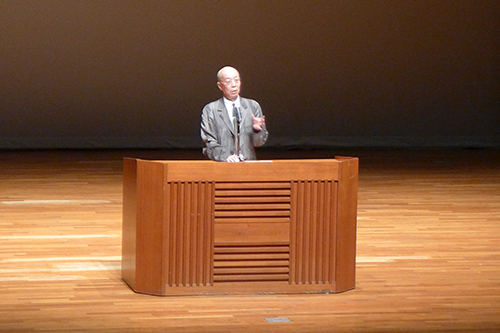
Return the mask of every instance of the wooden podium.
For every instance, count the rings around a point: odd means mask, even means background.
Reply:
[[[135,292],[158,295],[243,294],[264,293],[325,293],[346,291],[355,287],[355,264],[358,164],[358,158],[338,157],[334,159],[312,160],[281,160],[238,163],[225,163],[210,161],[155,161],[125,158],[123,174],[123,215],[122,278]]]

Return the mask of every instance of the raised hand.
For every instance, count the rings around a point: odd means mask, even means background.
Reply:
[[[261,131],[265,124],[265,116],[260,117],[256,117],[254,116],[256,115],[252,114],[253,127],[254,131],[258,132]]]

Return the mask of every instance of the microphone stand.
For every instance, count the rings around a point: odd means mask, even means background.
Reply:
[[[238,117],[233,117],[233,123],[235,139],[235,155],[238,156],[240,155],[239,142],[239,124]]]
[[[240,161],[244,161],[244,157],[241,154],[239,145],[240,137],[239,139],[240,131],[240,118],[238,114],[236,114],[236,117],[233,117],[233,123],[235,139],[235,155],[238,156],[238,157]]]

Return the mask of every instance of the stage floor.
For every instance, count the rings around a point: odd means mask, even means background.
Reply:
[[[122,150],[0,151],[0,332],[500,332],[500,151],[492,149],[408,149],[278,150],[262,149],[257,152],[260,159],[332,158],[336,156],[355,156],[360,158],[357,242],[356,289],[343,293],[335,294],[162,297],[135,294],[121,279],[122,158],[129,157],[152,159],[204,159],[199,150]]]

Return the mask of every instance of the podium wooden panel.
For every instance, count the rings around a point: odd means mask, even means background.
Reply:
[[[208,294],[340,292],[355,288],[355,264],[358,164],[358,158],[338,157],[325,160],[283,160],[236,163],[224,163],[209,161],[154,161],[124,158],[123,183],[123,214],[122,279],[136,292],[158,295],[187,295]]]

